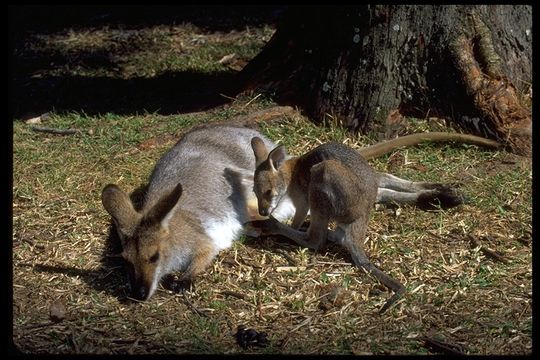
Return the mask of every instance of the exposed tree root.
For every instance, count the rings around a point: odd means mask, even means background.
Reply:
[[[277,120],[287,115],[291,115],[294,111],[294,108],[287,106],[273,106],[273,107],[259,111],[243,116],[238,117],[228,122],[228,124],[231,124],[243,126],[248,126],[262,122],[267,122]]]
[[[455,65],[468,94],[472,100],[479,117],[463,117],[457,121],[470,132],[496,140],[508,147],[513,152],[524,155],[530,155],[532,148],[532,122],[531,113],[521,103],[515,87],[503,74],[500,65],[500,60],[493,47],[489,30],[474,13],[472,17],[476,34],[472,39],[463,34],[457,37],[450,45],[450,51],[453,57]]]

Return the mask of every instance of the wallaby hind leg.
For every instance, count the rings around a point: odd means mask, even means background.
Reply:
[[[421,190],[432,189],[435,187],[441,186],[442,185],[437,183],[423,182],[416,182],[403,179],[388,173],[380,173],[378,188],[383,188],[390,189],[405,192],[416,192]]]
[[[426,210],[435,209],[439,206],[444,209],[454,207],[463,203],[466,201],[465,197],[457,192],[455,189],[449,186],[437,183],[419,182],[413,182],[399,178],[390,174],[382,173],[380,177],[377,193],[376,203],[383,204],[406,204],[413,205]]]

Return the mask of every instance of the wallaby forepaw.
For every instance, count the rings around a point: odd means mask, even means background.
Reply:
[[[248,222],[244,226],[245,231],[248,231],[253,234],[257,234],[256,238],[257,237],[262,236],[266,236],[275,235],[279,233],[277,230],[280,224],[278,220],[272,217],[264,220],[257,220]]]
[[[168,275],[163,281],[163,287],[174,292],[175,293],[182,293],[186,291],[194,288],[194,284],[192,280],[190,279],[185,279],[181,278],[179,279],[173,275]]]
[[[253,225],[252,222],[249,222],[245,224],[243,230],[245,235],[249,237],[256,238],[262,236],[262,230],[259,228]]]

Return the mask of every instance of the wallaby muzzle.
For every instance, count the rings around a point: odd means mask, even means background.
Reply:
[[[136,276],[134,269],[132,264],[127,263],[126,270],[127,270],[129,289],[130,287],[130,297],[140,301],[144,301],[148,299],[149,295],[149,287],[145,285],[144,281]]]
[[[137,286],[132,289],[132,297],[138,300],[139,300],[143,301],[147,299],[149,292],[147,287],[143,285],[139,285],[141,286]]]
[[[259,207],[259,214],[262,216],[268,216],[269,214],[269,209],[267,208],[263,208]]]

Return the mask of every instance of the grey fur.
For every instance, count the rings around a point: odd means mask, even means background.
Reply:
[[[250,148],[250,141],[255,136],[261,137],[267,146],[274,147],[273,143],[253,129],[229,126],[207,126],[189,132],[158,161],[151,175],[142,205],[136,211],[128,196],[115,185],[107,185],[102,192],[102,201],[105,208],[112,216],[122,242],[124,259],[132,265],[128,271],[133,296],[145,301],[152,295],[162,277],[173,271],[183,271],[181,280],[190,280],[208,266],[219,251],[230,246],[241,234],[244,224],[250,220],[248,201],[254,197],[252,190],[255,161]]]

